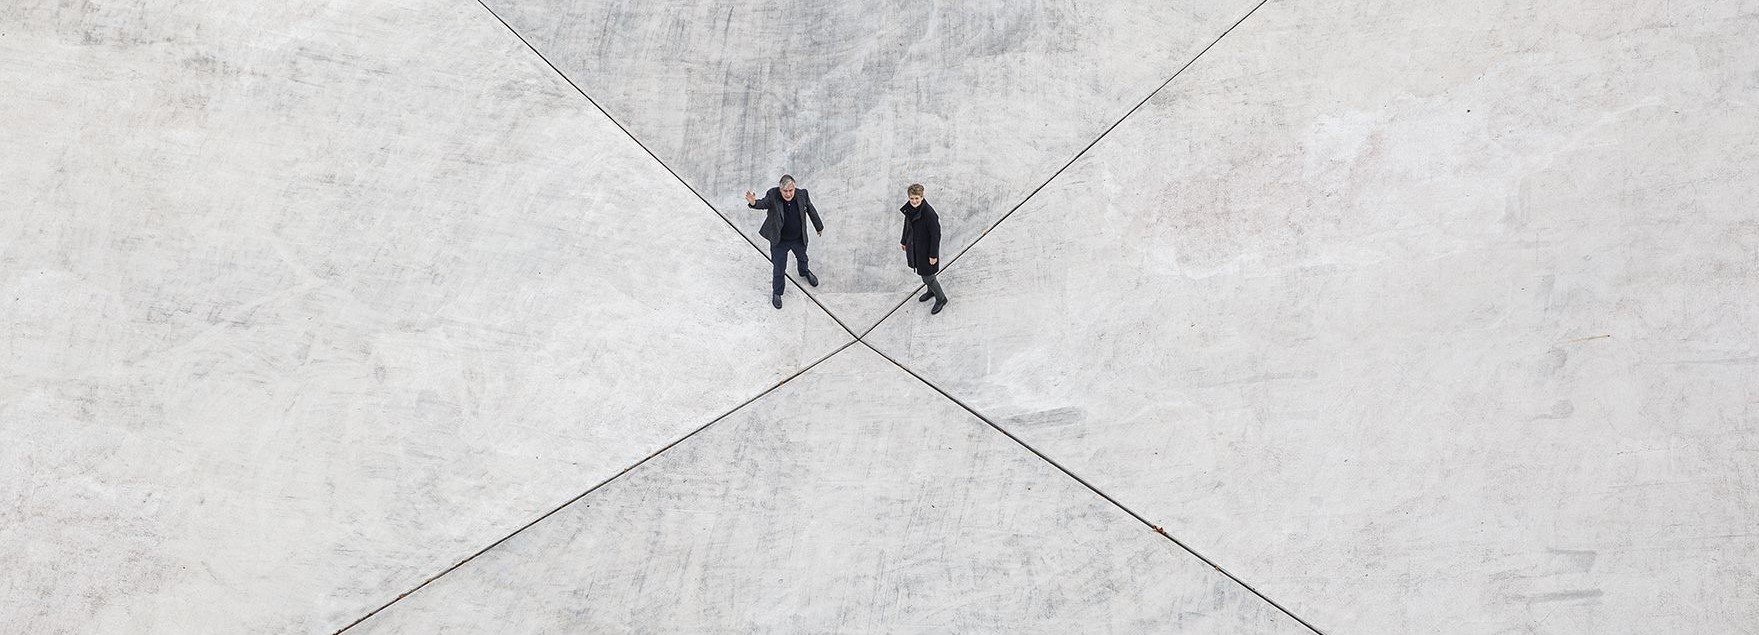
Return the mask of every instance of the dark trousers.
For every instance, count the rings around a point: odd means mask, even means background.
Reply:
[[[806,252],[806,243],[802,240],[784,240],[777,242],[771,243],[772,277],[772,295],[781,295],[785,288],[785,275],[787,255],[791,250],[795,257],[798,273],[804,277],[809,271],[809,259]]]
[[[938,282],[937,275],[932,274],[920,276],[922,280],[927,287],[929,291],[933,293],[937,303],[943,303],[947,302],[947,297]]]

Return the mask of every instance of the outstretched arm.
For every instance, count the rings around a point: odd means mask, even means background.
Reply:
[[[822,234],[824,226],[816,209],[808,197],[805,201],[805,208],[814,226],[817,233]]]
[[[764,199],[760,200],[756,198],[754,192],[748,190],[744,195],[744,197],[749,207],[753,209],[763,209],[768,207],[768,197],[767,192]]]

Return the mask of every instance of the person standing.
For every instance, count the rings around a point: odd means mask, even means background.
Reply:
[[[919,302],[936,299],[930,314],[939,314],[947,303],[948,299],[937,280],[939,251],[941,231],[938,215],[924,197],[925,189],[922,184],[912,184],[907,188],[908,202],[899,209],[905,218],[900,246],[907,256],[907,264],[919,274],[927,290],[918,298]]]
[[[770,188],[760,200],[749,190],[743,195],[750,208],[767,210],[767,216],[758,233],[769,241],[772,264],[772,305],[779,310],[782,306],[781,297],[785,289],[785,266],[788,253],[793,252],[796,261],[798,274],[814,287],[820,285],[817,276],[810,270],[805,229],[805,217],[809,217],[817,234],[822,236],[824,226],[805,188],[798,188],[792,175],[782,175],[778,187]]]

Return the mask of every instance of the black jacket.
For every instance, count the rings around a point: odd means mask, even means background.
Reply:
[[[783,215],[785,207],[783,198],[778,187],[773,187],[754,203],[748,204],[751,209],[767,209],[767,215],[759,234],[773,244],[781,241]],[[822,232],[824,226],[805,188],[796,187],[795,200],[800,210],[809,216],[816,231]],[[809,233],[802,231],[802,243],[807,242]]]
[[[938,259],[941,233],[938,215],[925,199],[920,207],[913,208],[907,203],[899,209],[904,215],[904,225],[900,244],[905,246],[908,266],[916,270],[919,275],[927,276],[937,274],[939,267],[938,261],[930,265],[929,258]]]

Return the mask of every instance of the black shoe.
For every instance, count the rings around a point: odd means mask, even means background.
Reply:
[[[809,271],[803,274],[802,275],[809,284],[814,287],[819,286],[819,281],[815,274]]]
[[[918,302],[925,302],[935,297],[932,291],[925,291],[922,295],[918,297]]]
[[[947,301],[943,300],[939,300],[932,306],[931,310],[931,314],[936,314],[940,313],[947,303]]]
[[[772,305],[777,309],[782,308],[782,302],[781,295],[777,294],[772,294]]]

